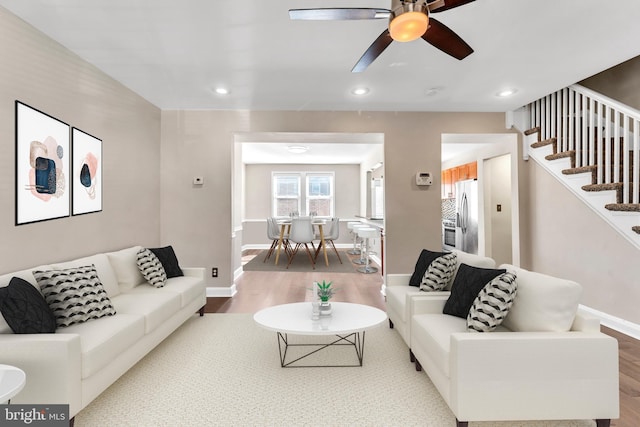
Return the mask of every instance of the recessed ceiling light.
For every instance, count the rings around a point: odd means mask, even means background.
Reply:
[[[229,89],[228,89],[224,87],[216,87],[214,91],[215,91],[216,94],[222,95],[226,95],[230,93]]]
[[[497,93],[496,96],[501,97],[507,97],[511,96],[517,92],[517,90],[515,89],[506,89]]]
[[[365,87],[357,87],[359,88],[355,88],[351,91],[354,95],[361,96],[367,94],[369,91],[369,89]]]
[[[309,148],[308,146],[298,145],[289,145],[291,146],[287,146],[287,150],[291,153],[297,154],[301,154],[306,152],[310,149]]]

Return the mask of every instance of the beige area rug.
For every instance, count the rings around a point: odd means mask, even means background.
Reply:
[[[304,248],[301,248],[293,259],[291,264],[287,270],[288,259],[285,253],[281,252],[278,265],[275,265],[275,253],[263,263],[267,251],[264,250],[259,253],[243,266],[243,271],[271,271],[284,272],[288,271],[297,272],[310,272],[314,271],[308,256]],[[327,255],[329,262],[328,267],[325,263],[322,251],[318,256],[315,271],[322,272],[355,273],[357,268],[362,266],[351,263],[351,259],[345,250],[338,250],[343,263],[341,264],[332,248],[327,250]]]
[[[207,314],[202,318],[195,315],[75,417],[76,427],[135,426],[400,426],[455,427],[454,417],[424,372],[416,372],[408,357],[408,349],[398,334],[385,324],[366,333],[363,367],[339,368],[304,368],[284,369],[280,367],[276,335],[257,326],[249,314]],[[471,422],[470,427],[585,427],[594,425],[592,421],[567,421],[563,422]],[[338,351],[324,354],[323,358],[340,358],[349,356]]]

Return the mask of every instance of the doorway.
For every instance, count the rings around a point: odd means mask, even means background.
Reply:
[[[512,228],[511,171],[511,153],[484,160],[484,189],[485,233],[486,255],[494,259],[497,265],[504,264],[512,264]]]

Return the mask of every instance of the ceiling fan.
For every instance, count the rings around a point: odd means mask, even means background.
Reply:
[[[421,38],[435,47],[460,61],[472,53],[473,49],[453,31],[439,21],[429,16],[430,14],[444,11],[468,4],[475,0],[437,0],[429,2],[425,0],[392,0],[392,9],[374,8],[326,8],[304,9],[289,9],[289,15],[291,20],[354,20],[389,19],[389,25],[370,46],[356,64],[351,71],[355,73],[364,71],[393,41],[406,42]]]

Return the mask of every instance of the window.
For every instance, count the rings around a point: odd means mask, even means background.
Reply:
[[[306,177],[307,184],[306,213],[324,217],[333,217],[333,174],[324,174],[308,174]]]
[[[292,174],[274,173],[272,182],[273,206],[273,215],[277,217],[282,216],[287,216],[291,213],[300,211],[300,174]]]
[[[323,217],[334,217],[334,172],[273,172],[272,179],[272,194],[273,198],[272,211],[274,216],[289,216],[292,212],[304,216],[312,214]],[[300,186],[303,181],[305,183],[304,187]]]

